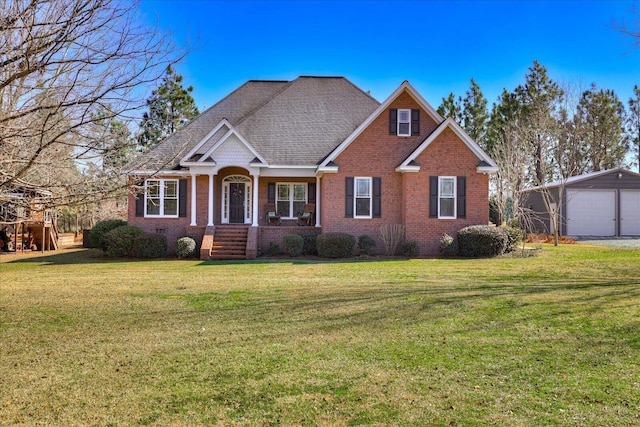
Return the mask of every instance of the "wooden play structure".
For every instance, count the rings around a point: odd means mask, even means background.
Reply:
[[[0,251],[57,250],[59,236],[56,224],[56,213],[51,209],[45,208],[40,198],[30,198],[29,208],[25,208],[24,194],[21,203],[6,203],[0,206]]]

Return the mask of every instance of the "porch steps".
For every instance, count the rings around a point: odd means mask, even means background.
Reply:
[[[213,242],[210,254],[210,259],[215,260],[243,260],[247,259],[247,243],[249,226],[245,225],[225,225],[221,226],[216,226],[213,238]]]

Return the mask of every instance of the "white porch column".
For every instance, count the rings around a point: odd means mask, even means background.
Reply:
[[[316,202],[315,213],[316,222],[315,226],[317,227],[321,227],[320,218],[320,202],[321,196],[320,198],[321,190],[321,179],[320,177],[316,177],[316,197],[315,204]]]
[[[191,226],[197,226],[197,206],[196,197],[197,199],[196,192],[196,176],[195,172],[191,172],[191,177]]]
[[[208,176],[209,180],[208,193],[208,221],[207,226],[214,226],[213,220],[214,206],[214,174],[209,173]]]
[[[258,226],[258,211],[259,213],[258,205],[258,201],[259,175],[256,174],[252,175],[253,179],[253,195],[252,224],[253,228]]]

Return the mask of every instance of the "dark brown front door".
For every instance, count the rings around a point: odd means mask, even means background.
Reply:
[[[245,183],[230,183],[230,193],[229,216],[229,223],[244,223],[244,211],[245,189]]]

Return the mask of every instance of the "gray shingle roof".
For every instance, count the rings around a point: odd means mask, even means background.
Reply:
[[[165,139],[153,149],[139,157],[128,166],[132,170],[169,170],[179,167],[180,160],[225,117],[270,165],[315,165],[327,155],[354,131],[379,105],[377,101],[343,77],[301,77],[290,82],[278,81],[249,81],[205,111],[183,128]]]

